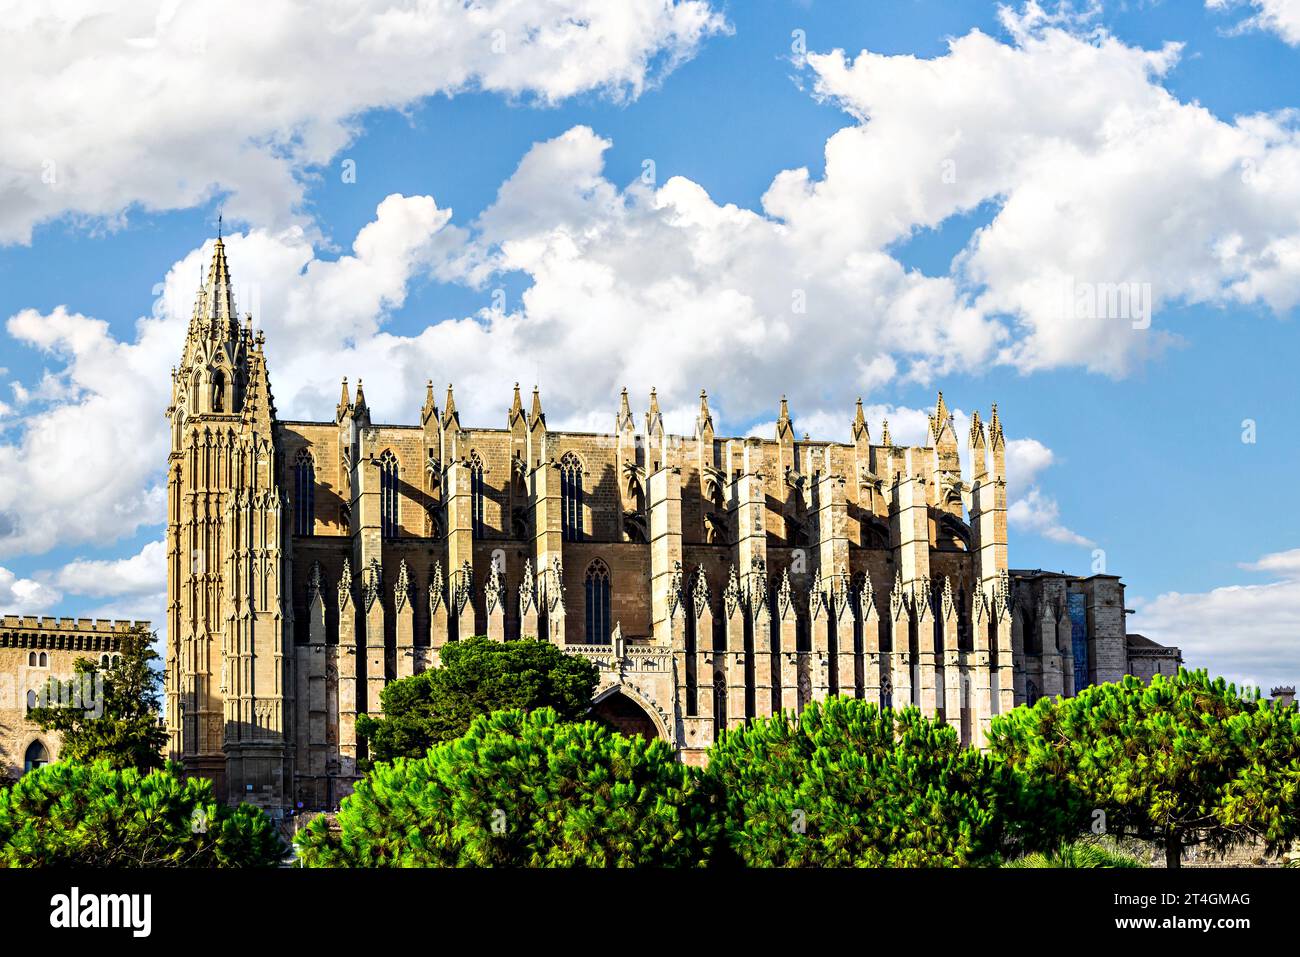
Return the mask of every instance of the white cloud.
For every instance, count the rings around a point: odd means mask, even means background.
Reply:
[[[115,596],[146,596],[161,599],[165,594],[165,588],[159,587],[166,582],[165,545],[163,541],[148,542],[137,554],[124,559],[106,560],[90,560],[78,559],[65,565],[53,579],[61,589],[77,594],[98,597]]]
[[[6,568],[0,567],[0,609],[7,613],[22,614],[31,614],[46,611],[58,602],[62,597],[59,592],[42,582],[32,579],[19,578],[14,572]]]
[[[824,179],[798,169],[776,175],[759,211],[715,203],[701,186],[683,178],[619,188],[603,174],[608,141],[584,126],[533,146],[478,220],[457,227],[431,196],[390,196],[340,260],[322,261],[309,231],[257,227],[227,238],[234,276],[265,330],[278,409],[285,418],[323,418],[333,407],[341,374],[366,379],[367,398],[381,421],[413,421],[427,379],[453,381],[466,422],[502,423],[512,381],[539,381],[551,424],[609,428],[620,388],[627,384],[640,411],[653,384],[674,427],[689,432],[699,387],[707,385],[720,430],[772,415],[781,391],[820,428],[847,429],[852,399],[897,378],[926,382],[952,372],[982,372],[1001,361],[1024,371],[1075,364],[1118,373],[1154,349],[1163,333],[1105,319],[1060,322],[1048,293],[1059,284],[1152,279],[1156,301],[1262,301],[1284,309],[1300,295],[1300,145],[1283,117],[1249,117],[1226,123],[1167,94],[1159,80],[1177,61],[1177,48],[1142,51],[1097,31],[1083,37],[1030,10],[1009,20],[1011,44],[972,31],[937,59],[838,53],[808,57],[821,92],[864,120],[830,137]],[[50,376],[14,391],[21,415],[0,450],[0,555],[123,535],[162,517],[158,471],[167,447],[160,415],[205,250],[193,250],[168,273],[163,308],[137,324],[134,341],[116,341],[103,323],[66,309],[21,312],[9,321],[9,333],[65,363]],[[430,275],[489,293],[510,274],[526,280],[522,299],[403,336],[385,328],[387,313],[403,305],[412,283]],[[893,243],[989,201],[998,206],[991,225],[975,234],[951,276],[927,276],[905,267],[889,252]],[[1065,543],[1090,544],[1060,521],[1059,508],[1035,478],[1052,460],[1042,445],[1010,446],[1013,523]],[[925,419],[896,412],[896,437]]]
[[[1300,46],[1300,0],[1206,0],[1206,7],[1215,10],[1229,10],[1245,6],[1257,10],[1255,14],[1237,24],[1236,30],[1259,29],[1272,31],[1292,46]]]
[[[1262,572],[1273,573],[1285,579],[1300,580],[1300,548],[1287,551],[1267,554],[1257,561],[1248,563],[1241,563],[1241,567],[1247,570]]]
[[[1187,667],[1203,668],[1239,683],[1255,684],[1267,693],[1272,686],[1300,683],[1300,549],[1261,556],[1259,560],[1241,567],[1269,574],[1272,580],[1259,584],[1222,586],[1202,593],[1168,592],[1148,601],[1134,600],[1136,614],[1129,619],[1128,630],[1182,648]]]
[[[107,0],[74,0],[56,5],[4,3],[0,48],[6,95],[0,99],[0,155],[0,243],[29,240],[32,225],[66,213],[115,221],[135,204],[151,209],[184,208],[205,202],[218,192],[229,192],[226,210],[240,219],[278,228],[291,221],[303,197],[303,172],[333,160],[355,135],[360,113],[375,108],[402,109],[430,95],[482,90],[551,103],[594,90],[621,99],[633,98],[728,26],[705,0],[490,0],[469,4],[441,2],[397,5],[381,0],[344,4],[289,0],[235,0],[217,5],[162,0],[125,5]]]
[[[1035,487],[1030,489],[1026,495],[1008,505],[1008,523],[1012,527],[1031,531],[1051,540],[1064,544],[1090,548],[1096,543],[1065,526],[1059,520],[1059,507],[1055,499]]]
[[[819,93],[834,99],[864,121],[830,138],[825,180],[812,184],[802,170],[777,177],[765,206],[794,230],[817,230],[837,252],[863,239],[880,246],[990,202],[996,210],[990,225],[977,231],[954,265],[954,273],[976,316],[1010,316],[1009,334],[999,338],[998,359],[1026,371],[1073,365],[1119,375],[1174,341],[1157,311],[1174,302],[1261,303],[1281,312],[1300,302],[1300,145],[1294,114],[1256,115],[1225,122],[1197,104],[1177,101],[1160,82],[1178,64],[1180,46],[1141,50],[1096,29],[1083,36],[1042,20],[1031,11],[1027,15],[1003,14],[1016,40],[1009,45],[976,31],[952,41],[947,55],[930,60],[870,53],[809,55]],[[1151,328],[1142,328],[1146,295],[1157,314]],[[1132,288],[1136,296],[1112,305],[1112,293]]]
[[[159,473],[166,454],[166,437],[160,413],[168,386],[167,367],[174,362],[183,327],[151,318],[138,320],[134,342],[119,342],[111,334],[106,323],[60,307],[46,315],[24,309],[7,322],[9,335],[64,365],[57,375],[65,386],[62,397],[27,405],[0,445],[0,553],[41,552],[60,542],[109,541],[161,518],[165,496]]]

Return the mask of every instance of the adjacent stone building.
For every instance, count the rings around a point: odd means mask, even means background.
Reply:
[[[1043,696],[1072,695],[1087,685],[1117,680],[1127,673],[1148,680],[1156,674],[1175,675],[1183,660],[1179,649],[1158,644],[1144,636],[1126,633],[1124,585],[1118,576],[1101,574],[1084,577],[1036,570],[1012,570],[1012,641],[1015,654],[1013,670],[1017,703],[1032,703]]]
[[[123,635],[136,629],[149,630],[149,622],[37,617],[6,615],[0,621],[0,780],[10,779],[58,758],[61,742],[58,735],[44,732],[27,719],[27,711],[36,706],[51,678],[66,682],[74,676],[76,659],[87,658],[107,668],[120,653]]]
[[[940,394],[925,446],[893,443],[887,423],[873,437],[858,402],[848,444],[797,438],[784,398],[772,438],[718,436],[703,391],[693,435],[668,434],[653,390],[639,420],[624,391],[605,434],[553,431],[536,389],[526,404],[518,388],[498,428],[462,423],[451,387],[439,407],[431,384],[412,425],[383,424],[373,417],[359,380],[352,394],[345,379],[332,421],[286,421],[275,414],[262,335],[238,320],[224,247],[219,239],[173,379],[168,487],[168,711],[171,757],[216,780],[219,794],[272,806],[330,807],[350,789],[366,744],[355,734],[356,715],[377,710],[384,683],[435,666],[445,643],[481,633],[499,641],[535,635],[598,662],[602,674],[595,712],[620,728],[664,737],[688,761],[699,761],[719,729],[837,693],[892,706],[912,704],[955,725],[966,742],[980,744],[992,717],[1039,693],[1072,693],[1082,682],[1111,680],[1126,669],[1122,588],[1117,579],[1010,574],[1007,561],[1005,441],[997,408],[969,428],[970,479],[963,479],[953,421]],[[1086,630],[1081,667],[1075,621]]]

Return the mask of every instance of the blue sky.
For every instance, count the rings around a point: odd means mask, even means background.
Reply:
[[[1012,565],[1087,573],[1099,548],[1142,612],[1130,627],[1188,648],[1188,662],[1263,683],[1300,677],[1300,529],[1284,490],[1300,464],[1293,414],[1300,162],[1295,122],[1298,3],[1111,2],[1067,7],[903,0],[865,4],[761,0],[742,4],[668,4],[668,38],[647,39],[625,63],[604,64],[581,45],[506,68],[441,38],[464,73],[403,84],[414,66],[337,105],[291,84],[273,104],[235,90],[206,127],[201,84],[176,103],[128,76],[134,65],[117,37],[103,75],[141,132],[108,144],[72,122],[7,107],[37,145],[1,159],[0,238],[4,454],[13,488],[0,490],[0,557],[12,606],[27,611],[161,615],[149,568],[160,570],[157,436],[163,425],[157,385],[139,384],[180,357],[176,332],[141,330],[163,287],[190,298],[219,212],[225,215],[235,273],[259,284],[263,307],[305,311],[291,319],[262,314],[281,411],[327,418],[340,375],[372,370],[366,391],[382,420],[413,420],[425,375],[442,387],[459,323],[477,324],[491,396],[468,396],[470,408],[498,418],[514,380],[540,379],[554,418],[592,427],[613,416],[617,382],[593,376],[590,395],[570,386],[602,353],[574,359],[572,344],[635,324],[677,301],[656,280],[672,273],[700,309],[736,309],[713,333],[718,341],[755,336],[788,350],[789,360],[736,369],[699,348],[679,378],[680,353],[641,348],[641,363],[617,355],[635,397],[657,383],[684,409],[706,385],[731,432],[771,422],[781,392],[790,392],[797,429],[846,428],[857,396],[905,428],[942,388],[960,418],[995,401],[1026,470],[1013,483]],[[1150,331],[1112,322],[1065,335],[1033,322],[1035,268],[1097,282],[1145,281],[1157,290]],[[763,261],[839,255],[847,272],[807,278],[815,319],[773,319]],[[85,475],[114,474],[76,501],[24,501],[33,444],[54,419],[46,440]],[[961,201],[951,202],[911,165],[928,144],[908,142],[909,116],[935,136],[955,135]],[[401,274],[354,266],[358,233],[379,221]],[[127,38],[155,32],[154,58],[188,22],[167,11],[117,27]],[[1227,173],[1261,171],[1275,195],[1265,202],[1193,158],[1218,154]],[[710,266],[702,252],[675,274],[669,253],[691,242],[751,261]],[[288,70],[297,30],[267,28],[266,61]],[[94,35],[42,68],[71,74],[98,54]],[[377,69],[345,51],[311,67],[366,78]],[[905,196],[895,205],[855,179],[870,163]],[[529,217],[552,201],[579,252]],[[69,172],[56,191],[31,185],[45,155]],[[517,331],[490,328],[492,290],[503,289]],[[595,289],[572,330],[562,314],[565,291]],[[1147,111],[1133,133],[1098,146],[1095,131]],[[666,206],[707,223],[679,237],[658,212]],[[511,352],[548,335],[558,344],[531,367]],[[227,37],[199,28],[204,58],[237,38],[237,11]],[[118,369],[122,410],[144,423],[110,435]],[[387,385],[385,350],[406,344],[409,360]],[[808,190],[778,191],[774,179],[806,168]],[[331,302],[328,331],[320,332],[304,302]],[[1083,187],[1051,170],[1057,161],[1091,171]],[[965,171],[1005,147],[1009,156],[971,180]],[[843,143],[845,165],[828,173],[830,138]],[[290,362],[295,346],[316,339],[323,352]],[[295,135],[279,141],[265,114],[278,114]],[[1044,225],[1034,208],[1059,202],[1060,218]],[[1181,43],[1159,66],[1131,66]],[[981,110],[978,86],[988,75],[990,109]],[[730,203],[749,225],[723,223]],[[974,309],[966,332],[950,316]]]

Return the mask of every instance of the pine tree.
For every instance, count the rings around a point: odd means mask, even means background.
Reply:
[[[738,860],[748,866],[868,866],[872,867],[961,866],[996,862],[1004,835],[1003,796],[1007,791],[991,762],[979,752],[963,747],[954,728],[924,718],[917,709],[883,710],[862,700],[835,697],[808,705],[798,717],[782,714],[725,732],[711,749],[704,777],[725,808],[726,844]]]
[[[1201,844],[1220,851],[1242,842],[1259,840],[1274,851],[1300,835],[1300,711],[1260,700],[1258,693],[1245,697],[1223,679],[1181,669],[1175,677],[1156,676],[1148,685],[1129,675],[1119,682],[1088,687],[1072,698],[1044,699],[994,719],[990,734],[993,758],[1044,788],[1044,807],[1051,807],[1069,823],[1071,836],[1102,825],[1108,833],[1126,833],[1155,841],[1165,849],[1167,866],[1179,867],[1184,847]]]
[[[711,806],[697,787],[697,775],[677,761],[666,741],[622,736],[595,722],[564,722],[552,708],[530,711],[510,710],[476,718],[464,736],[435,746],[424,757],[377,764],[344,801],[333,830],[323,816],[315,818],[296,838],[303,864],[316,867],[525,866],[529,867],[690,866],[706,860],[718,829]]]
[[[421,758],[431,746],[463,735],[476,717],[500,710],[550,707],[564,720],[578,720],[589,710],[598,679],[598,668],[585,658],[570,655],[550,642],[530,639],[500,643],[482,636],[443,646],[440,667],[388,683],[381,692],[382,716],[357,718],[357,732],[366,738],[371,761],[390,761],[399,757]]]
[[[13,786],[0,790],[0,866],[120,868],[149,867],[260,867],[277,865],[287,851],[277,831],[263,812],[252,805],[226,806],[214,800],[211,780],[200,778],[183,779],[175,764],[145,774],[135,767],[113,768],[107,759],[88,764],[64,759],[24,774]]]

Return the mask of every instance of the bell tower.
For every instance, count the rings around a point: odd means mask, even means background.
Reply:
[[[250,801],[267,806],[285,806],[290,792],[290,709],[285,690],[293,687],[284,637],[292,634],[286,497],[280,485],[275,413],[265,361],[263,334],[253,332],[251,315],[240,325],[224,244],[218,237],[205,284],[199,289],[179,368],[173,371],[168,468],[168,642],[166,688],[170,759],[181,762],[187,772],[213,778],[217,794],[228,801]]]

